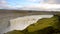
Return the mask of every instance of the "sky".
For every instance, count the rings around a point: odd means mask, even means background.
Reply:
[[[36,1],[38,0],[1,0],[3,1],[0,0],[1,4],[5,5],[5,4],[9,6],[16,7],[21,7],[29,5],[38,4],[40,3],[40,0]]]
[[[38,9],[38,10],[42,8],[43,9],[50,9],[55,8],[53,9],[60,8],[59,5],[60,7],[60,1],[58,0],[0,0],[0,9],[4,8],[7,9],[5,8],[10,9],[28,9],[26,10],[34,9]]]

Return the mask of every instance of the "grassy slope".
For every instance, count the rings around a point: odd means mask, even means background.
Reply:
[[[58,23],[58,18],[59,17],[55,16],[51,18],[44,18],[40,20],[36,21],[38,22],[34,24],[32,25],[31,25],[27,28],[29,32],[33,32],[39,30],[40,30],[53,25],[56,26],[53,24]]]

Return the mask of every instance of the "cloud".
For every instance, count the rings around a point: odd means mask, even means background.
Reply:
[[[41,3],[36,4],[32,4],[24,6],[25,5],[21,6],[23,5],[16,5],[14,6],[5,4],[8,3],[4,0],[2,1],[0,1],[0,8],[9,9],[17,9],[21,10],[19,9],[28,10],[49,10],[56,9],[60,9],[60,4],[50,4],[48,3],[53,3],[51,2],[56,3],[55,1],[56,0],[45,0],[47,1],[43,0],[26,0],[32,2],[40,1]],[[59,2],[57,0],[56,1]]]
[[[7,3],[6,0],[0,0],[0,8],[6,8],[7,7]]]
[[[32,2],[36,2],[38,3],[42,0],[27,0],[25,1]]]
[[[60,4],[60,0],[43,0],[43,3],[55,4]]]
[[[60,4],[36,4],[34,5],[29,5],[22,8],[22,10],[33,10],[42,11],[40,10],[45,11],[51,10],[49,11],[54,10],[59,10],[60,8]]]
[[[38,2],[42,3],[53,4],[60,4],[60,0],[28,0],[27,1],[33,2],[37,2],[40,3]]]
[[[11,9],[19,9],[23,7],[22,5],[16,5],[14,6],[8,5],[8,8]]]
[[[28,0],[26,1],[36,2],[38,0]]]
[[[60,4],[60,0],[55,0],[56,4]]]
[[[6,0],[0,0],[0,4],[3,5],[7,4]]]
[[[38,2],[43,3],[54,4],[60,3],[60,0],[26,0],[31,2],[35,2],[40,3]]]
[[[23,7],[19,5],[17,5],[13,6],[8,4],[6,0],[0,0],[0,9],[16,9],[20,7]]]

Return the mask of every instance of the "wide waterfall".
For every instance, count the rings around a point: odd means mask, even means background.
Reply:
[[[14,30],[23,30],[30,25],[37,22],[39,19],[44,18],[49,18],[53,16],[54,15],[32,15],[30,16],[18,17],[19,18],[11,19],[9,22],[8,19],[3,19],[2,21],[4,22],[0,23],[0,34],[6,32]]]

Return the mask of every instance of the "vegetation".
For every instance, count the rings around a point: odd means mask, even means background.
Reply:
[[[59,15],[55,15],[51,18],[44,18],[37,21],[38,22],[29,26],[24,30],[22,31],[16,30],[6,33],[7,34],[60,34],[60,16]]]
[[[21,32],[22,31],[16,30],[12,30],[14,31],[11,31],[4,34],[25,34]]]
[[[39,30],[40,30],[53,25],[56,23],[58,23],[58,18],[59,17],[55,16],[51,18],[44,18],[37,21],[37,23],[36,23],[32,25],[31,25],[27,28],[29,32],[33,32]]]

